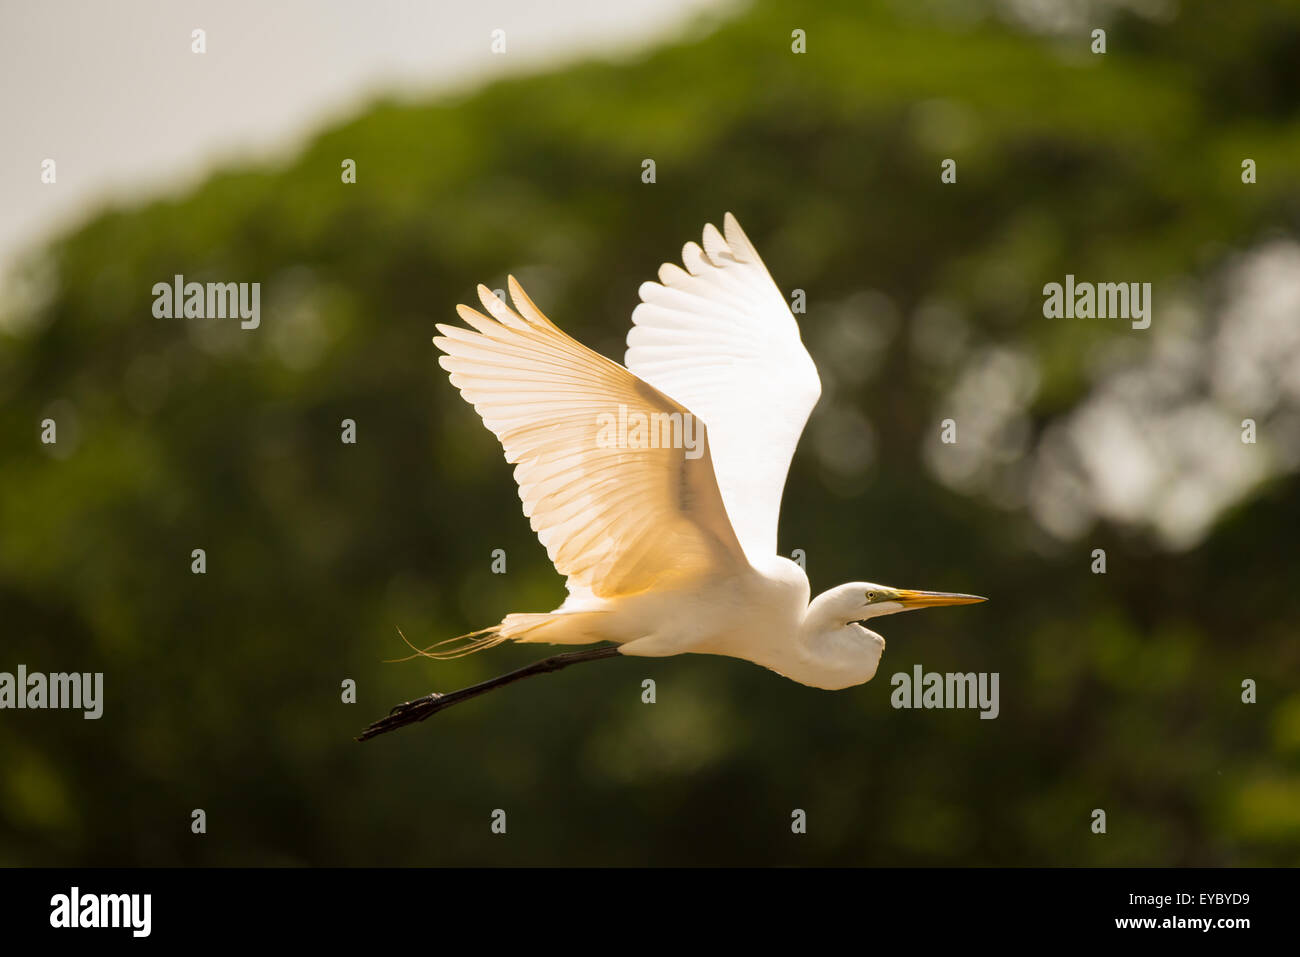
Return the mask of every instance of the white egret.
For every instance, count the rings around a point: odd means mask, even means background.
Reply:
[[[546,318],[511,276],[512,309],[483,285],[477,289],[488,316],[461,304],[457,313],[472,329],[439,324],[440,363],[501,443],[518,483],[524,511],[558,572],[567,577],[568,598],[551,613],[508,614],[498,625],[432,646],[421,653],[442,659],[508,642],[580,645],[607,642],[603,647],[555,656],[466,689],[405,702],[361,733],[361,740],[426,718],[444,708],[527,676],[617,655],[659,657],[697,652],[745,659],[811,687],[834,690],[862,684],[875,676],[886,641],[861,622],[910,609],[984,601],[979,596],[902,589],[862,581],[841,585],[812,599],[805,570],[776,552],[779,507],[791,457],[822,386],[789,307],[736,219],[728,212],[722,233],[709,224],[702,243],[684,246],[684,268],[665,263],[657,281],[642,284],[623,366],[581,345]]]

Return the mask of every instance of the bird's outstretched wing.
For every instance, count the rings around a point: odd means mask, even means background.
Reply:
[[[703,231],[703,248],[692,242],[683,247],[684,269],[668,262],[659,271],[659,282],[645,282],[640,288],[641,304],[634,309],[625,362],[628,369],[670,397],[692,409],[708,426],[714,469],[731,524],[750,560],[776,553],[779,509],[789,465],[805,423],[821,392],[820,380],[786,301],[733,215],[726,213],[723,235],[710,223]]]
[[[568,576],[570,593],[607,597],[633,593],[745,560],[719,494],[703,425],[699,425],[693,450],[656,441],[656,447],[633,447],[648,439],[645,429],[626,443],[616,423],[634,421],[636,415],[689,416],[687,410],[621,366],[583,346],[549,322],[511,276],[509,284],[513,310],[482,285],[477,290],[491,318],[461,304],[458,315],[475,330],[439,324],[440,365],[500,441],[514,472],[526,515],[559,572]]]

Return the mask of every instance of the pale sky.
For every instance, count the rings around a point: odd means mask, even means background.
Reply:
[[[702,12],[721,17],[735,8],[732,0],[281,0],[0,0],[0,278],[26,249],[77,224],[102,204],[154,196],[187,188],[225,161],[272,157],[295,149],[316,131],[356,112],[383,92],[415,97],[477,85],[491,77],[573,59],[624,55],[671,37]],[[41,183],[42,161],[56,160],[57,183]],[[191,52],[191,32],[205,29],[207,53]],[[507,54],[491,53],[491,33],[505,30]]]

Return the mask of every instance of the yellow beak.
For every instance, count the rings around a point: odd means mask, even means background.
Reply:
[[[986,598],[968,594],[897,589],[897,601],[903,605],[905,609],[971,604],[986,601]]]

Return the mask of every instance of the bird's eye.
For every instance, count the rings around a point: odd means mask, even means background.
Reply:
[[[874,602],[877,596],[875,591],[868,591],[866,594],[866,599],[868,603]]]

